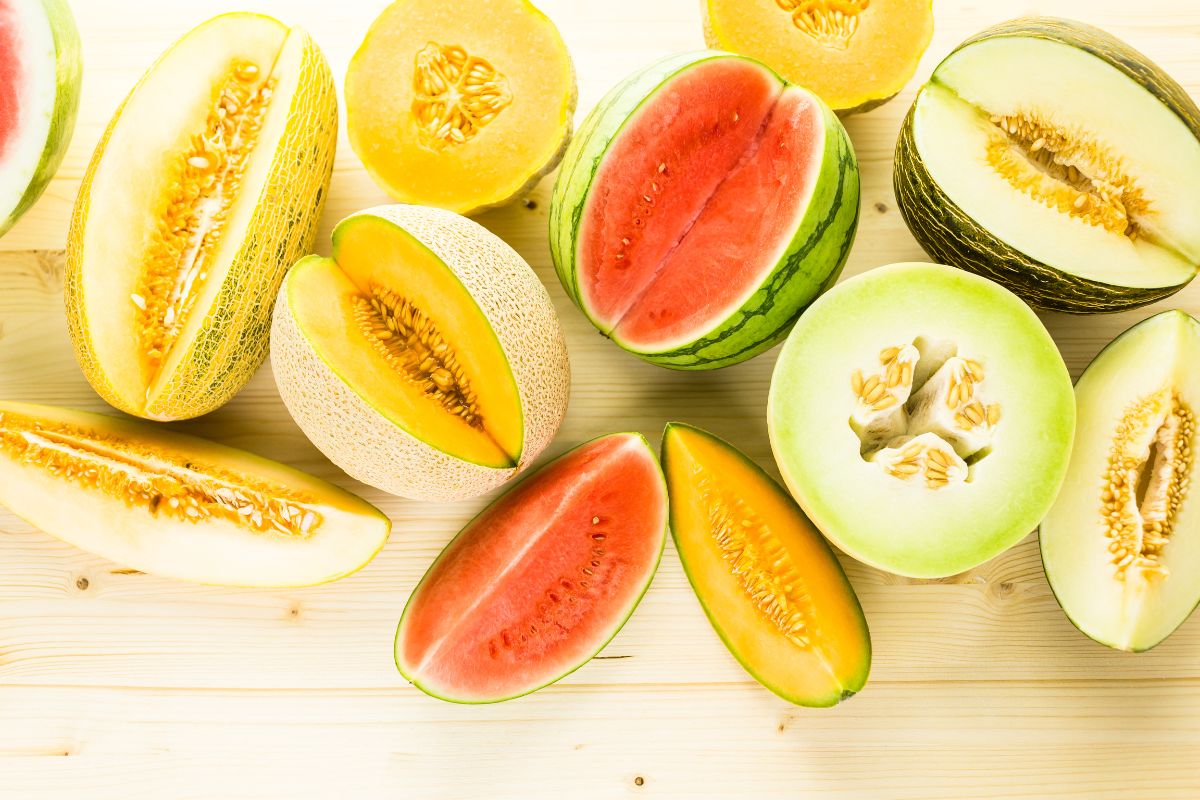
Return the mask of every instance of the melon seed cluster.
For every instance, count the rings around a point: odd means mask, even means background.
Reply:
[[[870,0],[776,0],[776,4],[791,15],[792,22],[798,29],[820,44],[835,49],[847,49],[850,40],[857,31],[860,22],[859,15],[869,7]]]
[[[1147,213],[1149,205],[1141,190],[1124,169],[1120,158],[1113,150],[1084,131],[1059,126],[1037,111],[1024,111],[1013,115],[991,115],[990,120],[993,125],[987,148],[987,158],[992,167],[1016,189],[1029,195],[1048,207],[1121,235],[1136,238],[1138,231],[1135,216]]]
[[[309,500],[280,485],[273,485],[217,467],[175,459],[167,449],[141,447],[134,441],[64,423],[51,424],[13,412],[0,413],[0,447],[13,461],[43,470],[50,475],[122,499],[131,507],[142,507],[157,515],[191,523],[220,518],[257,531],[293,537],[307,537],[321,524],[320,515],[304,506]]]
[[[476,136],[480,129],[492,122],[498,114],[514,101],[507,78],[483,58],[469,55],[461,46],[446,46],[430,42],[415,55],[412,110],[416,122],[421,143],[434,149],[463,144]]]
[[[914,341],[884,348],[878,355],[879,372],[866,375],[861,368],[852,373],[850,383],[855,403],[849,423],[859,437],[863,459],[878,463],[886,473],[902,481],[919,480],[928,488],[937,489],[969,479],[968,459],[986,454],[1002,415],[999,403],[988,403],[983,399],[984,367],[979,361],[958,356],[953,344],[931,342],[919,337]]]
[[[810,628],[815,619],[810,598],[805,591],[803,579],[783,544],[764,521],[745,502],[736,492],[722,489],[708,472],[696,464],[692,469],[707,513],[710,529],[723,559],[756,610],[786,638],[802,648],[808,648],[814,633]]]
[[[1110,450],[1101,492],[1101,514],[1106,526],[1107,547],[1117,580],[1126,581],[1129,570],[1134,569],[1147,579],[1160,580],[1167,576],[1167,568],[1161,561],[1161,555],[1171,536],[1178,510],[1189,488],[1193,455],[1191,447],[1195,429],[1194,414],[1175,393],[1163,390],[1131,404],[1117,426]],[[1145,484],[1145,491],[1139,505],[1138,487]]]
[[[178,155],[175,175],[166,193],[163,212],[157,216],[155,234],[145,254],[137,287],[130,297],[139,313],[139,334],[148,373],[154,375],[176,341],[208,275],[209,262],[218,245],[250,155],[256,145],[275,85],[274,78],[263,81],[259,66],[250,62],[234,61],[219,90],[201,133],[192,137],[189,147]]]

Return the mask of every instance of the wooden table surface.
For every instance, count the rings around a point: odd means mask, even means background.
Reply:
[[[440,506],[401,500],[355,484],[323,459],[289,420],[266,366],[232,403],[206,418],[177,426],[308,469],[365,495],[395,521],[390,544],[367,569],[334,585],[293,591],[228,590],[187,585],[134,572],[61,543],[0,511],[0,798],[13,798],[741,798],[1200,798],[1200,617],[1148,655],[1119,654],[1087,640],[1062,615],[1043,577],[1035,535],[977,570],[942,581],[903,580],[843,558],[869,619],[876,652],[871,680],[863,693],[833,711],[795,708],[756,685],[738,666],[709,627],[670,547],[642,607],[600,657],[558,684],[522,700],[484,708],[436,702],[404,683],[391,662],[393,629],[407,596],[436,553],[485,500]],[[0,243],[0,397],[104,410],[71,356],[61,302],[62,253],[72,202],[89,155],[113,109],[149,63],[178,36],[214,12],[244,8],[265,11],[314,32],[340,81],[350,56],[385,0],[74,0],[86,61],[82,107],[71,151],[43,199]],[[549,288],[567,332],[574,380],[570,411],[550,454],[607,431],[639,429],[656,441],[664,421],[682,419],[727,436],[774,473],[763,416],[774,351],[748,363],[710,374],[678,374],[641,363],[597,335],[562,293],[549,262],[546,227],[549,180],[529,200],[479,219],[521,251]],[[1105,27],[1149,54],[1200,98],[1200,6],[1192,0],[938,0],[936,35],[916,80],[892,103],[847,122],[863,170],[863,216],[847,275],[892,261],[924,259],[896,210],[891,185],[891,156],[899,123],[920,81],[954,44],[985,25],[1026,12],[1071,16]],[[573,50],[579,75],[580,117],[618,78],[663,54],[703,46],[697,0],[540,0]],[[1157,308],[1111,316],[1045,317],[1075,375],[1111,337]],[[327,253],[329,229],[345,214],[386,200],[362,169],[343,134],[318,248]],[[1200,313],[1200,284],[1163,304]]]

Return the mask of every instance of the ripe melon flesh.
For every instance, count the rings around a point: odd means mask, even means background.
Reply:
[[[382,548],[391,526],[387,518],[366,502],[326,482],[252,454],[130,420],[46,406],[0,402],[0,503],[33,525],[69,543],[143,572],[209,584],[268,587],[309,585],[338,579],[362,567]]]
[[[296,265],[287,285],[288,301],[298,325],[317,353],[350,387],[393,422],[434,447],[472,463],[510,469],[519,462],[523,445],[522,412],[516,384],[496,335],[474,299],[447,265],[416,238],[396,225],[379,217],[360,215],[338,226],[334,235],[334,258],[308,257]],[[430,378],[408,344],[419,328],[411,323],[414,310],[425,320],[423,343],[444,347],[433,370],[461,368],[461,377],[446,393]],[[469,405],[471,418],[454,412]],[[410,316],[395,311],[402,302]]]
[[[395,658],[400,672],[422,690],[441,699],[465,703],[497,702],[532,692],[563,677],[590,659],[617,633],[637,605],[656,571],[666,538],[667,498],[661,470],[647,442],[639,434],[613,434],[586,443],[539,470],[483,511],[447,547],[430,568],[408,601],[396,633]]]

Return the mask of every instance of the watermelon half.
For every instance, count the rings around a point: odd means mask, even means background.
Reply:
[[[81,75],[80,41],[73,17],[65,0],[0,0],[0,221],[0,235],[6,232],[40,196],[60,165],[73,131],[78,106]]]
[[[561,281],[568,294],[601,332],[642,359],[677,369],[708,369],[740,362],[766,350],[782,338],[803,309],[837,279],[855,236],[860,202],[858,167],[849,138],[834,113],[811,91],[789,84],[761,62],[727,53],[705,51],[674,56],[637,73],[611,91],[588,116],[565,155],[550,208],[551,252]]]
[[[655,455],[642,435],[624,432],[594,439],[546,465],[488,507],[452,540],[418,585],[401,616],[395,644],[395,661],[402,674],[429,695],[456,703],[486,703],[512,699],[552,683],[586,663],[615,635],[635,609],[655,573],[665,543],[668,511],[665,481]]]

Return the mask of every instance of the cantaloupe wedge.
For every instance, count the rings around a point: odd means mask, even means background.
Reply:
[[[184,36],[146,74],[118,110],[97,147],[77,199],[67,249],[66,298],[71,334],[80,365],[92,386],[107,402],[131,414],[160,421],[204,415],[233,397],[266,357],[272,303],[285,270],[311,247],[332,168],[337,123],[336,92],[328,66],[311,37],[265,16],[241,13],[217,17]]]
[[[272,335],[272,365],[281,396],[296,421],[317,447],[351,476],[389,492],[416,499],[452,500],[481,493],[502,483],[533,460],[551,440],[565,413],[569,387],[569,368],[563,334],[547,292],[520,256],[486,229],[454,213],[432,208],[396,205],[371,209],[342,220],[333,233],[333,258],[306,257],[289,272],[278,298]]]

